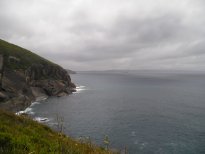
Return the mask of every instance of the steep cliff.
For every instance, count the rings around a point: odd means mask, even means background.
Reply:
[[[18,111],[23,109],[30,105],[33,100],[45,98],[49,96],[62,96],[70,94],[75,90],[75,84],[72,83],[69,75],[65,69],[60,66],[49,61],[27,50],[17,46],[4,41],[0,39],[0,108],[2,108],[13,111]]]

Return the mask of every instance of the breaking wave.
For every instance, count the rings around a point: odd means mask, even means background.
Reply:
[[[77,86],[76,88],[76,92],[73,93],[79,93],[87,89],[86,88],[85,86]]]
[[[45,123],[50,121],[48,118],[44,117],[35,117],[34,120],[41,123]]]

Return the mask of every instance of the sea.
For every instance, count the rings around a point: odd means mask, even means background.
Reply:
[[[105,147],[104,140],[107,135],[109,142],[108,148],[112,149],[116,149],[122,153],[126,151],[129,154],[205,154],[205,73],[201,72],[175,71],[104,71],[100,72],[94,71],[88,72],[81,72],[71,75],[72,80],[77,86],[77,91],[68,96],[62,97],[51,97],[40,102],[34,102],[25,112],[31,115],[34,119],[51,127],[57,130],[61,124],[61,131],[77,140],[88,139],[94,144]]]

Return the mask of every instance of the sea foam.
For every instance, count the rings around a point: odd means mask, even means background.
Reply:
[[[29,107],[25,109],[25,110],[17,112],[16,115],[27,114],[33,115],[35,113],[33,112],[31,107]]]
[[[73,93],[80,93],[82,91],[86,90],[86,87],[81,85],[82,86],[77,86],[76,88],[76,92]]]
[[[41,123],[49,122],[50,120],[48,118],[44,117],[35,117],[34,120]]]

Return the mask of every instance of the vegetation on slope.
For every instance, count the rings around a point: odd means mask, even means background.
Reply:
[[[30,51],[15,45],[7,42],[3,40],[0,39],[0,54],[3,54],[5,58],[6,59],[7,59],[12,56],[16,58],[20,59],[20,61],[18,65],[10,63],[6,63],[7,67],[13,69],[23,69],[23,70],[28,68],[29,67],[33,64],[52,65],[57,65],[41,57],[36,54],[35,54]]]
[[[67,154],[111,154],[112,152],[107,151],[95,146],[90,143],[80,142],[74,140],[60,133],[55,132],[48,127],[44,125],[38,123],[24,116],[17,116],[12,113],[7,112],[3,111],[0,111],[0,153],[19,154],[25,154],[29,153],[36,154],[56,154],[60,153]]]

